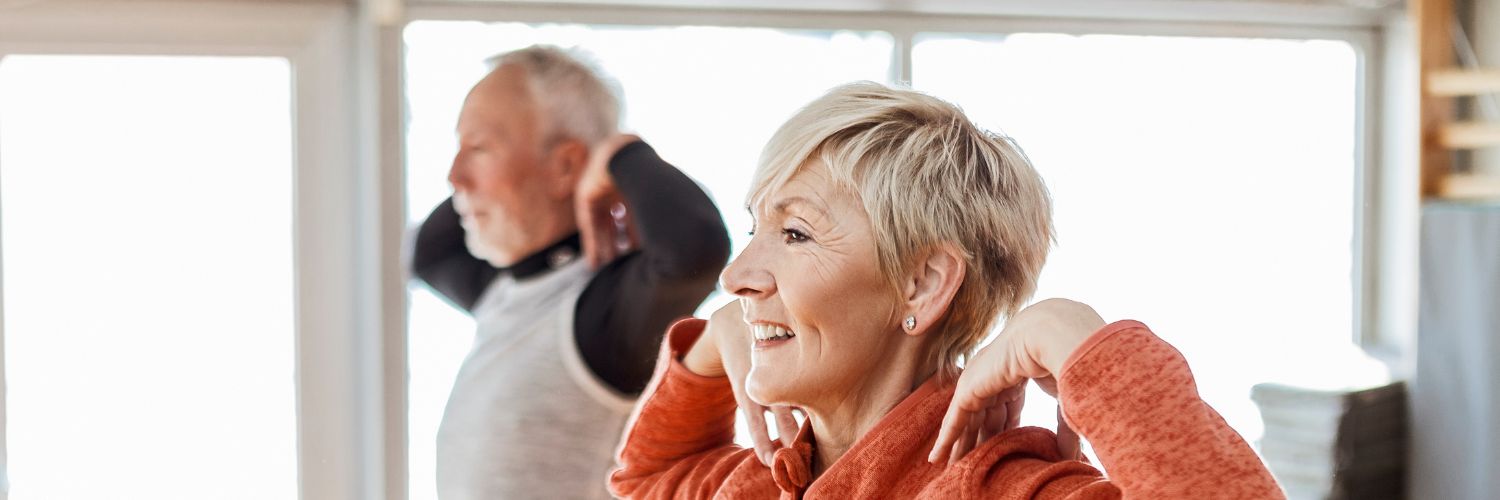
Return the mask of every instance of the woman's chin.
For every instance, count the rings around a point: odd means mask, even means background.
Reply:
[[[782,371],[776,371],[757,367],[752,369],[747,378],[745,388],[747,396],[753,401],[764,406],[785,405],[791,404],[790,392],[794,389],[784,380],[778,380],[786,373]]]

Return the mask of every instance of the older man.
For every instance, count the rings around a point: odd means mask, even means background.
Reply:
[[[418,232],[412,259],[415,275],[477,320],[476,340],[455,381],[437,438],[437,484],[444,500],[607,497],[605,483],[620,433],[636,398],[651,376],[661,334],[672,320],[691,313],[711,290],[729,252],[728,237],[715,205],[691,179],[658,157],[647,143],[617,133],[618,100],[589,68],[559,49],[537,46],[499,55],[493,70],[470,91],[458,121],[459,148],[449,175],[455,196],[432,212]],[[617,255],[629,240],[637,250]]]

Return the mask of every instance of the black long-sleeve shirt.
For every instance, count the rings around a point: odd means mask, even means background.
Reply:
[[[639,249],[618,258],[601,268],[582,292],[575,311],[574,336],[580,354],[593,373],[621,393],[636,394],[643,390],[653,371],[662,334],[672,321],[691,314],[712,289],[730,251],[729,238],[716,206],[690,178],[660,158],[646,142],[635,142],[620,149],[608,165],[615,184],[628,204],[639,236]],[[419,228],[412,256],[415,275],[452,303],[471,313],[482,293],[502,272],[533,272],[557,245],[577,245],[576,234],[506,269],[499,269],[469,253],[464,241],[465,234],[450,199],[439,205]]]

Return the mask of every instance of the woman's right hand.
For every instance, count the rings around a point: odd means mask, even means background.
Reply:
[[[770,466],[774,451],[765,416],[768,411],[773,415],[783,444],[788,446],[792,444],[798,431],[798,424],[789,407],[767,407],[753,401],[746,395],[745,384],[750,368],[750,350],[753,342],[748,326],[744,321],[740,302],[735,300],[716,311],[710,318],[705,332],[684,356],[682,362],[691,371],[699,375],[712,377],[725,376],[729,379],[737,403],[747,423],[756,455],[764,465]]]

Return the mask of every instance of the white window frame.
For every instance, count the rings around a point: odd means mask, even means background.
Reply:
[[[382,236],[381,213],[401,214],[399,194],[392,209],[383,205],[382,192],[398,192],[400,181],[381,165],[375,126],[361,126],[379,89],[351,84],[373,66],[373,50],[360,50],[375,33],[363,12],[337,3],[195,2],[68,1],[0,3],[0,56],[22,54],[253,56],[285,58],[290,64],[292,107],[296,427],[299,496],[304,499],[383,498],[392,487],[405,497],[405,384],[401,379],[388,391],[385,362],[404,366],[404,345],[395,355],[387,345],[389,325],[405,323],[396,248],[380,243],[400,238]],[[0,347],[0,454],[4,451],[3,351]],[[0,320],[0,346],[4,338]]]

